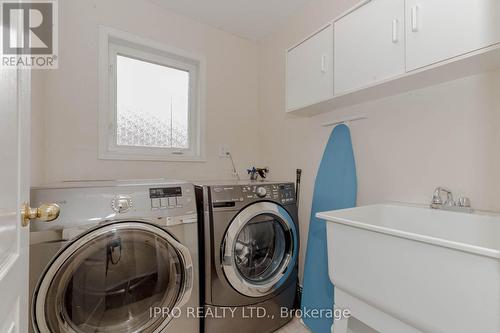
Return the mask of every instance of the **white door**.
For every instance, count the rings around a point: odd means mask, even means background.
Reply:
[[[291,111],[323,101],[333,97],[333,26],[330,24],[322,30],[288,51],[287,55],[286,82],[287,91],[286,96],[287,111]]]
[[[28,332],[28,228],[22,227],[21,222],[20,209],[23,202],[28,201],[29,195],[29,178],[30,170],[29,166],[30,114],[30,72],[26,70],[7,69],[0,67],[0,214],[0,332]]]
[[[383,80],[405,73],[404,19],[404,0],[372,0],[356,10],[341,18],[334,23],[334,79],[335,94],[338,94],[362,88]]]
[[[409,71],[480,49],[500,42],[500,0],[406,0],[407,62],[407,70]]]

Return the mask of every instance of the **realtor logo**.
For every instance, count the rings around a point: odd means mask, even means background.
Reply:
[[[44,69],[57,68],[58,63],[57,58],[58,27],[57,26],[57,0],[32,0],[30,1],[0,0],[1,8],[1,19],[2,27],[1,40],[2,50],[1,67],[26,67]]]

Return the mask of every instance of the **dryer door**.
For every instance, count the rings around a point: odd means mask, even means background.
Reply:
[[[263,297],[277,290],[288,278],[294,269],[296,264],[298,248],[298,237],[296,228],[292,218],[285,209],[278,205],[270,202],[257,202],[245,208],[233,219],[226,233],[222,249],[223,269],[227,279],[234,289],[244,295],[251,297]]]
[[[93,229],[68,245],[59,252],[42,276],[35,292],[33,302],[33,325],[38,331],[55,333],[64,332],[72,333],[101,332],[159,332],[168,324],[169,318],[166,314],[155,316],[153,309],[159,307],[170,309],[184,304],[190,296],[193,280],[193,265],[188,250],[164,230],[156,226],[142,222],[119,222]]]

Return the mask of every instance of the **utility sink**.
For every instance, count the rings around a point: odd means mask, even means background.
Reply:
[[[317,217],[327,221],[327,228],[329,276],[335,286],[335,307],[350,309],[353,316],[378,331],[384,333],[428,332],[445,333],[500,333],[500,215],[458,213],[415,206],[392,204],[383,204],[319,213]],[[347,320],[334,322],[334,331],[342,333],[347,330]]]

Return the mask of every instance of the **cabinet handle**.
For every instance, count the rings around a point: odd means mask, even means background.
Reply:
[[[414,6],[411,10],[411,16],[412,32],[418,32],[418,12],[419,8],[418,6]]]
[[[322,73],[326,73],[327,71],[327,66],[326,62],[327,56],[326,54],[323,54],[321,58],[321,71]]]
[[[399,40],[398,35],[398,19],[394,19],[392,25],[392,42],[394,43],[398,43]]]

